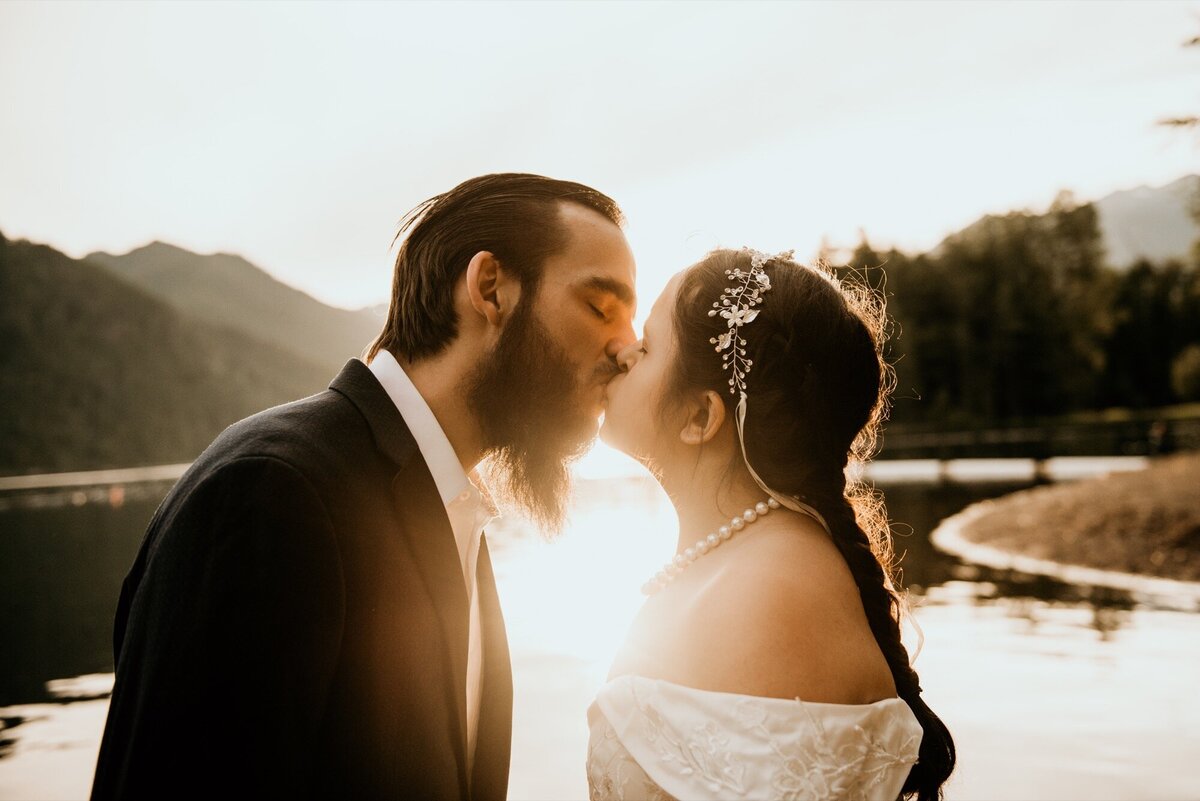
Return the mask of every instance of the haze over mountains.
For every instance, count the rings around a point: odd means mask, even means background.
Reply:
[[[1186,258],[1193,244],[1200,236],[1200,227],[1195,216],[1200,209],[1200,176],[1188,175],[1162,187],[1154,188],[1144,186],[1111,194],[1095,202],[1108,262],[1112,267],[1123,268],[1142,258],[1154,262]]]
[[[1091,203],[1096,209],[1107,265],[1122,271],[1141,259],[1157,264],[1172,260],[1186,261],[1190,257],[1191,247],[1200,237],[1200,176],[1188,175],[1161,187],[1141,187],[1115,192]],[[936,254],[942,251],[948,241],[984,226],[997,215],[986,215],[945,239],[930,252]]]
[[[186,315],[92,261],[73,259],[49,247],[0,237],[0,459],[0,474],[159,464],[191,460],[225,426],[256,411],[321,390],[333,375],[328,366],[270,342],[255,339],[238,330]]]
[[[200,255],[158,241],[122,255],[95,253],[77,261],[45,245],[6,240],[0,233],[0,475],[179,462],[193,459],[224,426],[262,409],[322,390],[347,359],[359,355],[381,329],[386,306],[355,311],[333,308],[281,282],[237,255]],[[1188,205],[1200,192],[1200,177],[1188,176],[1164,187],[1119,192],[1095,202],[1111,265],[1122,268],[1142,256],[1154,261],[1186,258],[1200,231]]]
[[[351,311],[327,306],[306,294],[279,281],[239,256],[227,254],[200,255],[162,242],[155,242],[119,256],[97,251],[84,257],[170,305],[181,313],[212,324],[238,330],[255,339],[284,348],[335,371],[350,357],[357,356],[379,332],[383,320],[367,310]]]

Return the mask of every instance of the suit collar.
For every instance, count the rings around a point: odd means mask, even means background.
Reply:
[[[405,421],[417,443],[435,481],[444,505],[449,506],[461,493],[469,491],[470,483],[455,451],[438,419],[407,373],[389,350],[381,349],[367,366],[385,391]]]
[[[417,448],[416,441],[392,400],[368,367],[359,359],[350,359],[328,387],[345,396],[359,411],[367,421],[378,449],[399,468],[405,466]]]

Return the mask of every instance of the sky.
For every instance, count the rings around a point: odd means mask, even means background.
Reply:
[[[589,183],[616,198],[630,218],[627,232],[639,264],[638,289],[647,301],[679,270],[717,245],[814,254],[822,241],[849,247],[864,230],[874,245],[922,251],[985,213],[1045,208],[1062,188],[1086,200],[1140,185],[1162,185],[1200,168],[1198,138],[1156,125],[1162,117],[1200,113],[1200,48],[1181,45],[1200,32],[1200,2],[1008,3],[303,3],[44,3],[0,2],[0,232],[49,244],[77,258],[97,249],[120,254],[157,238],[199,252],[234,252],[327,303],[354,308],[387,299],[396,222],[409,208],[471,176],[496,171],[530,171]]]

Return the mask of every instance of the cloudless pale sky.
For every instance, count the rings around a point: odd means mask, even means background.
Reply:
[[[823,237],[850,246],[864,228],[875,244],[923,250],[984,213],[1045,206],[1065,187],[1090,200],[1119,189],[1166,183],[1200,167],[1196,138],[1155,125],[1164,116],[1200,113],[1200,48],[1182,48],[1182,41],[1200,33],[1200,2],[987,3],[363,3],[44,3],[0,2],[0,232],[53,245],[75,257],[97,249],[120,253],[157,238],[200,252],[235,252],[328,303],[353,307],[386,299],[395,223],[408,208],[468,177],[493,171],[531,171],[590,183],[615,197],[630,217],[629,236],[639,261],[639,288],[647,302],[673,273],[718,244],[814,254]]]

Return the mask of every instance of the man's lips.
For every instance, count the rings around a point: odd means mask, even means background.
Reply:
[[[618,373],[600,385],[600,390],[602,402],[603,404],[607,404],[610,399],[610,391],[616,379],[620,377],[622,374]]]

